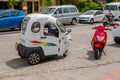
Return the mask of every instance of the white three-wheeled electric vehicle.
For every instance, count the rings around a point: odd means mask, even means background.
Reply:
[[[34,65],[39,63],[41,59],[42,59],[48,56],[59,55],[61,55],[66,56],[67,54],[68,46],[69,48],[70,44],[71,38],[69,34],[71,31],[71,29],[67,29],[67,32],[66,29],[57,19],[53,17],[48,15],[38,14],[30,14],[26,16],[21,25],[21,32],[20,43],[16,43],[16,48],[20,57],[25,58],[27,58],[28,63]]]

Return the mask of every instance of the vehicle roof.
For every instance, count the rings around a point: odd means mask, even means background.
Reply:
[[[13,9],[2,9],[4,10],[0,10],[0,14],[2,12],[6,12],[15,11],[19,11],[21,10]]]
[[[108,3],[107,5],[120,5],[120,2],[110,2],[112,3]]]
[[[56,21],[56,18],[53,17],[49,15],[43,14],[37,14],[33,13],[35,14],[30,14],[26,16],[29,17],[34,20],[35,19],[45,19],[45,18],[49,20],[49,19],[53,21],[53,22]]]
[[[95,11],[93,12],[99,11],[103,11],[101,10],[89,10],[85,12],[91,11]]]
[[[76,7],[73,5],[62,5],[60,6],[51,6],[48,8],[56,8],[59,7],[57,8],[62,7]]]

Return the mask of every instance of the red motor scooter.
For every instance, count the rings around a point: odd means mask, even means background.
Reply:
[[[96,59],[100,59],[103,51],[105,54],[104,50],[105,44],[106,46],[107,38],[107,32],[106,34],[105,30],[110,30],[110,29],[102,25],[98,26],[97,26],[91,29],[95,29],[96,30],[94,34],[93,38],[91,42],[92,47],[94,51],[95,60]]]

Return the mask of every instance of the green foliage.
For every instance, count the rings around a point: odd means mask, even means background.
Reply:
[[[101,10],[102,8],[101,4],[99,4],[94,2],[90,2],[88,3],[84,3],[84,7],[85,6],[81,11],[84,12],[90,10]]]
[[[86,7],[82,9],[81,12],[84,12],[90,10],[89,7]]]
[[[45,5],[51,6],[53,4],[53,0],[44,0],[43,3]]]
[[[107,3],[114,2],[116,1],[114,0],[106,0]]]
[[[16,0],[8,0],[8,3],[11,5],[17,5]]]

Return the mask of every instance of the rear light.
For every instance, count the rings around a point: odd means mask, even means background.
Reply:
[[[120,26],[120,24],[116,23],[114,23],[114,27],[113,28],[115,29]]]

